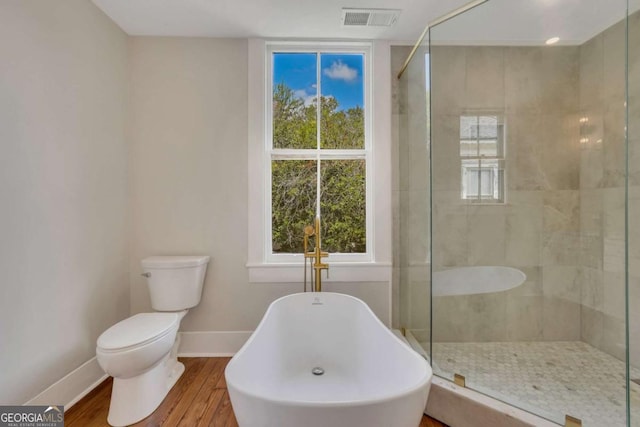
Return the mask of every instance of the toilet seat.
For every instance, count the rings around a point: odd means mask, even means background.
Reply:
[[[97,343],[97,347],[104,352],[117,352],[129,350],[144,346],[162,338],[168,334],[174,332],[178,328],[181,317],[178,313],[155,312],[153,313],[140,313],[123,320],[115,324],[99,336]]]

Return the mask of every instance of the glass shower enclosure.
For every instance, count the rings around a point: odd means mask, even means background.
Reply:
[[[587,426],[640,426],[640,137],[640,0],[531,1],[527,0],[488,0],[430,26],[416,47],[392,47],[392,67],[402,75],[394,81],[394,184],[395,226],[394,288],[398,302],[394,323],[405,330],[408,341],[431,361],[435,374],[560,424],[575,418]]]

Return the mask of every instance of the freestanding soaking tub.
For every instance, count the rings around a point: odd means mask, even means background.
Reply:
[[[430,387],[432,372],[425,359],[412,350],[383,325],[366,304],[357,298],[337,293],[301,293],[280,298],[271,304],[255,332],[228,364],[225,374],[232,405],[240,427],[417,427],[424,411]]]

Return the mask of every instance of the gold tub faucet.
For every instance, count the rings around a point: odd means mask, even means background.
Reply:
[[[304,250],[305,264],[308,257],[314,259],[313,267],[315,282],[314,291],[317,292],[322,292],[321,275],[321,270],[329,270],[329,263],[322,263],[322,258],[328,257],[329,253],[321,251],[321,240],[320,217],[315,217],[315,226],[309,225],[304,228]],[[314,236],[315,248],[312,252],[308,250],[309,240],[310,236]],[[305,282],[306,280],[306,273],[305,275]]]

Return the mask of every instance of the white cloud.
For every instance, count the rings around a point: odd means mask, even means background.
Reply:
[[[323,74],[332,79],[340,79],[348,82],[352,81],[356,79],[358,75],[358,71],[354,68],[350,68],[348,65],[343,63],[343,62],[339,60],[332,63],[330,67],[323,69]]]
[[[294,96],[303,100],[304,101],[304,105],[307,106],[311,105],[316,96],[315,92],[312,94],[308,94],[305,89],[294,90]]]

